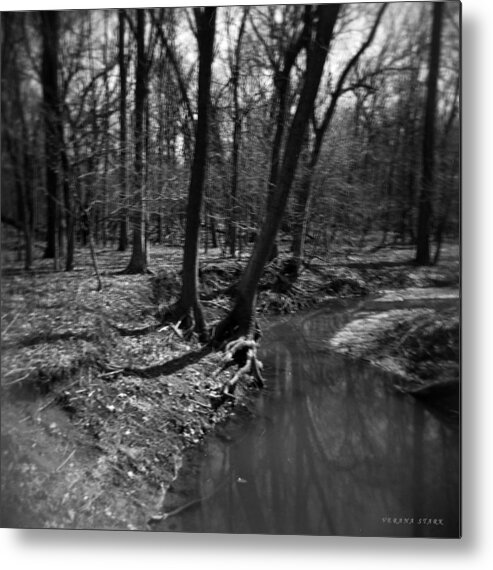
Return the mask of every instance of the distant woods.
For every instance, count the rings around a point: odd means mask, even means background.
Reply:
[[[312,256],[328,259],[335,248],[357,249],[401,244],[414,247],[417,264],[438,262],[441,243],[459,236],[460,44],[459,3],[424,3],[296,5],[251,7],[126,9],[55,12],[7,12],[2,14],[2,223],[19,233],[26,270],[39,255],[53,260],[53,269],[71,271],[77,263],[77,249],[88,247],[128,251],[128,262],[121,270],[136,274],[153,268],[153,246],[184,247],[184,283],[181,302],[182,318],[201,321],[197,280],[199,252],[214,250],[225,257],[250,256],[249,277],[243,277],[244,293],[254,287],[262,268],[278,251],[293,258],[296,271]]]

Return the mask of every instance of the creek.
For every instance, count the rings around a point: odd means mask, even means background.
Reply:
[[[182,470],[166,497],[165,512],[178,511],[155,526],[155,530],[187,532],[297,534],[322,535],[421,537],[458,537],[460,533],[460,430],[457,419],[447,418],[408,395],[401,394],[394,389],[395,377],[369,364],[337,354],[328,348],[328,340],[366,303],[359,301],[338,301],[320,310],[278,321],[263,335],[261,356],[268,384],[247,412],[239,407],[232,418],[184,458]]]

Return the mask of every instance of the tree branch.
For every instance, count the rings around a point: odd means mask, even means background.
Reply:
[[[154,12],[150,15],[156,28],[157,33],[160,39],[174,70],[181,96],[192,124],[195,128],[195,122],[194,115],[181,70],[174,52],[162,30],[161,22],[157,21]]]

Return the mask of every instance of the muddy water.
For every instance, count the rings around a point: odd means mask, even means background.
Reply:
[[[459,533],[459,429],[457,424],[437,415],[409,396],[400,395],[392,389],[393,377],[364,363],[352,361],[327,349],[327,340],[351,318],[351,306],[335,305],[326,309],[275,325],[266,334],[262,356],[269,385],[257,400],[253,412],[240,414],[185,461],[181,476],[167,495],[166,511],[190,505],[157,526],[156,530],[188,532],[213,532],[380,536],[457,537]]]

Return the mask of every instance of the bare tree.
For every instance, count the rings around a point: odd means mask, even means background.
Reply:
[[[147,48],[145,43],[146,29],[146,9],[136,9],[136,25],[134,31],[137,47],[137,57],[135,77],[135,123],[134,130],[135,146],[134,169],[134,189],[131,219],[132,223],[132,252],[130,261],[125,271],[127,273],[144,273],[148,271],[148,256],[145,225],[146,217],[144,166],[145,134],[144,118],[148,95],[148,86],[153,46],[152,38],[150,37]]]
[[[239,175],[238,171],[239,165],[239,152],[241,139],[242,123],[242,112],[240,108],[239,91],[242,40],[244,35],[247,16],[250,8],[244,8],[233,57],[231,73],[231,80],[233,95],[233,137],[232,160],[231,192],[230,197],[231,198],[229,228],[229,233],[228,237],[229,243],[230,253],[233,258],[236,254],[237,240],[237,230],[239,211],[237,200]]]
[[[198,261],[199,235],[207,154],[209,114],[210,94],[216,14],[216,8],[194,8],[195,20],[197,28],[196,33],[199,51],[198,104],[198,112],[195,141],[195,146],[188,195],[188,200],[186,212],[186,228],[183,258],[182,286],[181,294],[174,311],[175,317],[179,319],[183,328],[190,330],[193,326],[202,338],[206,335],[206,328],[198,293]]]
[[[314,133],[314,139],[309,152],[309,158],[305,167],[301,183],[295,195],[295,207],[293,228],[292,232],[293,238],[292,249],[296,270],[299,270],[303,255],[311,195],[311,187],[315,168],[318,162],[324,138],[334,115],[339,98],[347,90],[353,90],[359,88],[362,82],[358,81],[353,85],[347,86],[346,81],[348,76],[358,63],[361,57],[372,43],[386,8],[387,4],[383,3],[379,9],[367,38],[343,69],[338,79],[334,90],[331,94],[330,102],[320,123],[318,123],[314,112],[312,118]]]
[[[300,31],[298,27],[300,6],[296,6],[293,21],[294,31],[287,41],[287,45],[284,51],[281,51],[281,55],[276,57],[275,51],[270,48],[263,38],[261,33],[252,22],[253,27],[259,40],[263,45],[267,56],[274,71],[274,82],[277,111],[275,125],[275,132],[272,144],[270,170],[268,184],[267,210],[271,210],[271,202],[278,180],[282,145],[285,132],[290,85],[290,75],[299,54],[307,45],[312,24],[312,7],[308,5],[303,8],[303,25]],[[271,247],[270,257],[275,258],[278,254],[275,240]]]
[[[127,108],[127,63],[125,55],[125,11],[119,8],[118,15],[118,20],[119,24],[118,33],[118,57],[120,76],[120,176],[122,207],[121,205],[119,231],[119,240],[118,251],[126,251],[128,244],[128,214],[126,204],[128,198],[127,179],[127,122],[126,118]]]
[[[307,63],[305,76],[296,111],[289,130],[278,180],[274,192],[272,192],[267,215],[246,268],[241,278],[233,308],[217,327],[215,333],[215,340],[221,342],[242,336],[253,337],[255,330],[254,315],[257,293],[257,287],[281,223],[281,218],[286,206],[308,122],[312,112],[335,23],[339,14],[340,4],[318,5],[314,17],[316,24],[316,33],[307,50]]]
[[[43,42],[42,69],[43,106],[45,130],[46,178],[47,206],[47,241],[44,258],[55,258],[55,268],[58,269],[58,254],[57,233],[59,217],[58,192],[58,172],[60,145],[60,130],[58,126],[59,114],[58,67],[59,32],[59,13],[55,11],[44,11],[40,13],[41,23],[41,31]]]
[[[2,118],[2,145],[7,152],[13,167],[14,183],[16,194],[16,205],[20,223],[6,216],[2,209],[2,220],[24,233],[24,266],[26,270],[31,269],[33,260],[33,197],[32,178],[33,160],[29,130],[24,107],[20,69],[21,69],[20,42],[24,40],[22,25],[24,16],[11,13],[4,13],[2,19],[2,60],[1,64],[2,72],[2,102],[1,106]]]

